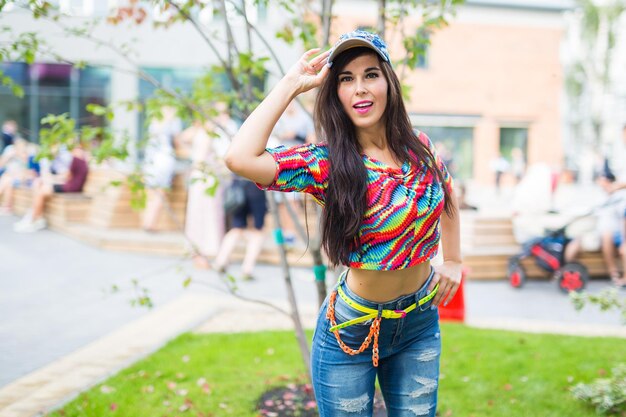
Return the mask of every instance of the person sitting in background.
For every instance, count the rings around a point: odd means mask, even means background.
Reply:
[[[81,192],[88,176],[88,171],[87,156],[85,151],[79,143],[71,150],[72,158],[69,170],[64,182],[61,184],[55,182],[56,178],[50,175],[43,175],[33,183],[33,199],[31,208],[21,220],[14,225],[14,231],[24,233],[35,232],[48,227],[43,215],[46,199],[54,193],[74,193]]]
[[[14,189],[18,187],[30,187],[33,181],[39,174],[39,164],[35,161],[36,147],[31,147],[27,141],[21,138],[17,138],[12,146],[6,149],[1,159],[5,161],[6,171],[0,178],[0,201],[3,201],[0,205],[0,215],[8,215],[13,214],[13,201]]]
[[[2,144],[1,142],[2,148],[0,149],[5,149],[13,144],[18,132],[18,126],[16,120],[7,120],[3,123],[1,132],[2,136]]]
[[[626,189],[620,189],[614,192],[615,177],[610,170],[604,170],[597,179],[597,183],[608,195],[606,202],[596,211],[597,223],[597,227],[600,237],[602,255],[611,280],[614,285],[621,287],[626,287],[626,278],[622,275],[626,270],[626,243],[624,237],[624,216],[626,209]],[[566,247],[564,256],[566,262],[570,262],[576,259],[582,248],[582,243],[580,238],[576,238],[569,243]],[[621,256],[622,264],[622,273],[620,273],[616,260],[618,249]]]

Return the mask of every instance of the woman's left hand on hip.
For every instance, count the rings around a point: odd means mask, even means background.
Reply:
[[[435,274],[429,286],[429,292],[433,290],[437,283],[439,284],[439,288],[433,300],[432,305],[438,307],[441,303],[445,306],[450,302],[455,295],[460,285],[462,276],[462,265],[460,262],[450,261],[446,261],[442,264],[434,267],[435,270]]]

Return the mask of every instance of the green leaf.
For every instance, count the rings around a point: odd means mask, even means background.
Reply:
[[[103,116],[107,111],[106,107],[97,104],[91,103],[86,105],[86,110],[91,113],[98,116]]]

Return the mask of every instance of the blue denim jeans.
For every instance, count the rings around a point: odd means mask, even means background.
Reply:
[[[358,355],[349,355],[341,349],[333,333],[329,332],[330,322],[325,316],[329,300],[328,296],[321,308],[313,338],[311,362],[313,386],[321,417],[372,417],[375,380],[377,376],[389,417],[434,417],[436,412],[441,347],[438,310],[430,306],[432,300],[399,319],[382,319],[379,338],[379,367],[374,367],[372,361],[372,345]],[[366,321],[339,330],[342,342],[357,350],[369,333],[371,321]],[[423,286],[414,294],[406,295],[382,304],[383,309],[400,310],[406,308],[428,294],[427,288],[433,276],[433,270]],[[335,319],[338,324],[364,315],[348,305],[338,296],[335,305]],[[346,284],[344,274],[339,283],[349,298],[366,307],[379,309],[381,305],[364,299],[353,293]]]

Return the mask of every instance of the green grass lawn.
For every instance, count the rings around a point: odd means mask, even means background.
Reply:
[[[261,332],[240,334],[182,335],[157,352],[82,394],[50,416],[122,416],[126,417],[167,416],[217,416],[256,417],[255,405],[260,395],[270,387],[305,382],[304,370],[293,332]],[[626,340],[611,338],[588,338],[541,335],[474,329],[455,324],[443,324],[442,329],[443,347],[439,415],[443,417],[582,417],[595,415],[593,409],[573,398],[567,389],[578,382],[588,382],[610,370],[615,363],[625,360]]]

